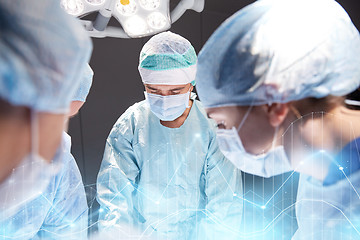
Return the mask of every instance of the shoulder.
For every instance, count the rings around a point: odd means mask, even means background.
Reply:
[[[216,122],[212,119],[209,118],[207,114],[205,109],[200,101],[196,100],[194,100],[194,102],[193,106],[197,113],[198,113],[197,116],[199,118],[199,122],[204,126],[202,127],[208,128],[208,129],[211,133],[215,134],[216,126]]]
[[[204,140],[210,143],[211,142],[216,138],[216,125],[215,121],[209,118],[201,102],[195,99],[192,108],[193,114],[192,112],[191,122],[191,126],[194,130],[194,132],[196,128],[197,134],[201,135]]]
[[[113,126],[109,136],[109,138],[117,137],[120,135],[125,137],[129,137],[133,135],[137,128],[139,126],[143,125],[145,121],[148,121],[150,112],[150,109],[148,105],[144,99],[143,101],[136,103],[128,108],[119,118]]]

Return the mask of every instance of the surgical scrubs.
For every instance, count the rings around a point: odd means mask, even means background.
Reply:
[[[87,239],[88,210],[85,192],[80,172],[74,158],[70,153],[71,143],[70,136],[63,132],[61,148],[63,152],[55,157],[54,162],[62,162],[60,171],[55,175],[44,193],[40,196],[28,203],[14,216],[4,222],[0,222],[0,239],[19,239],[23,240],[28,239],[67,239]]]
[[[360,239],[360,172],[358,167],[360,160],[360,137],[346,145],[335,158],[336,162],[341,164],[343,171],[338,168],[338,174],[334,174],[334,170],[330,170],[331,178],[327,177],[325,181],[333,184],[324,184],[315,179],[305,175],[301,175],[300,180],[297,200],[296,211],[299,229],[294,235],[293,240],[330,240],[334,239],[339,240],[353,240]],[[338,180],[333,183],[334,176]],[[353,171],[354,167],[356,171]]]
[[[103,160],[97,181],[98,199],[101,206],[99,220],[99,230],[105,230],[112,227],[132,226],[143,231],[144,235],[155,233],[161,238],[168,239],[220,239],[224,237],[228,239],[239,231],[242,212],[242,201],[238,196],[242,196],[241,172],[234,167],[222,154],[217,145],[213,121],[208,118],[200,102],[195,99],[196,95],[192,94],[193,104],[189,114],[182,126],[178,128],[169,128],[162,125],[159,120],[151,111],[146,101],[139,102],[130,107],[118,120],[113,127],[107,140]]]

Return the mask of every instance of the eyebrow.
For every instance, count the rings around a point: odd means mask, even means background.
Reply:
[[[181,87],[177,88],[171,89],[168,91],[176,91],[184,89],[186,87]]]
[[[145,87],[151,90],[158,90],[158,89],[148,86]]]
[[[184,89],[186,87],[180,87],[178,88],[170,89],[167,91],[176,91]],[[149,86],[145,86],[149,89],[152,90],[158,90],[156,91],[160,90]]]

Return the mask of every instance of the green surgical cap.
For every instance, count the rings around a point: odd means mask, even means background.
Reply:
[[[195,79],[196,72],[197,58],[195,50],[188,40],[177,34],[170,32],[166,32],[155,35],[144,45],[140,54],[139,64],[138,68],[141,76],[144,83],[151,84],[161,84],[170,85],[185,84],[193,82]]]

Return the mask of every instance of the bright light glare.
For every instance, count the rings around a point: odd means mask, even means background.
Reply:
[[[104,3],[106,1],[104,0],[87,0],[85,1],[92,5],[100,5]]]
[[[265,209],[267,207],[265,206],[261,206],[262,209]]]
[[[130,3],[126,5],[124,5],[119,2],[116,4],[116,8],[120,14],[124,15],[125,16],[131,16],[135,14],[137,10],[137,6],[135,2],[134,1],[130,1]]]
[[[158,30],[162,29],[166,26],[167,22],[167,21],[166,17],[162,14],[158,12],[157,12],[150,14],[147,19],[148,23],[150,26],[151,27]]]
[[[140,4],[144,9],[149,10],[153,10],[157,9],[160,5],[160,0],[140,0]]]
[[[126,22],[125,27],[126,31],[129,35],[133,35],[137,36],[145,33],[146,29],[147,29],[145,21],[144,21],[139,17],[136,16],[132,17]]]
[[[84,10],[84,5],[82,1],[78,0],[61,0],[60,6],[69,14],[73,15],[77,15],[81,14]]]

